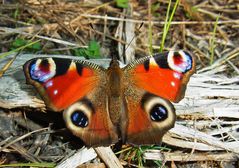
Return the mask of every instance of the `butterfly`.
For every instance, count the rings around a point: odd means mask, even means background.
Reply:
[[[55,58],[51,57],[45,58],[35,58],[26,62],[23,67],[27,83],[34,86],[44,101],[47,107],[54,111],[63,111],[63,115],[67,128],[76,136],[83,140],[87,146],[104,146],[116,143],[120,140],[123,143],[138,145],[149,144],[160,144],[165,133],[174,126],[176,118],[175,109],[171,102],[178,102],[184,97],[186,86],[190,77],[195,71],[195,60],[187,51],[180,50],[178,51],[171,51],[150,56],[143,57],[130,63],[122,68],[119,66],[119,62],[115,59],[112,59],[108,68],[103,67],[87,60],[75,60],[63,58]]]

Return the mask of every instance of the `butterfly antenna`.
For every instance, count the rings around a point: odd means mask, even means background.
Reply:
[[[134,39],[135,39],[136,35],[134,35],[134,36],[131,40],[127,46],[125,50],[126,51]],[[136,31],[139,31],[143,25],[144,23],[142,21],[140,25],[137,29],[136,27]]]
[[[116,61],[117,60],[118,60],[117,56],[114,54],[112,54],[112,60]]]

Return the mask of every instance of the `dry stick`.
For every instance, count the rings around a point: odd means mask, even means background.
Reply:
[[[106,31],[107,33],[107,29],[108,23],[107,25],[108,21],[106,17],[108,16],[106,15],[105,14],[104,25],[102,39],[103,44],[104,43],[106,39],[105,34],[107,34]]]
[[[59,26],[63,28],[63,30],[65,30],[73,36],[71,37],[74,37],[79,40],[84,44],[85,44],[85,42],[83,38],[77,35],[74,31],[70,26],[65,24],[61,17],[58,17],[56,13],[55,14],[53,10],[46,10],[48,9],[46,5],[42,4],[42,5],[45,9],[45,13],[46,11],[48,15],[49,13],[49,17],[50,16],[56,21]]]
[[[108,2],[106,3],[105,3],[101,5],[99,5],[94,8],[90,9],[84,13],[87,14],[93,12],[103,7],[110,5],[112,2]],[[81,20],[83,16],[84,15],[81,15],[77,17],[71,21],[70,22],[70,26],[72,23],[79,22],[79,20]]]
[[[29,119],[26,119],[25,114],[23,117],[23,113],[20,111],[21,112],[17,112],[11,113],[11,117],[12,117],[14,122],[16,122],[16,124],[28,130],[32,131],[37,130],[42,128],[42,126],[36,123]]]
[[[211,25],[215,24],[215,21],[173,21],[170,23],[174,25],[181,24],[185,24],[189,25],[198,24],[213,24]],[[147,25],[148,24],[149,24],[148,20],[144,20],[128,19],[123,19],[116,17],[107,16],[108,21],[109,20],[118,21],[132,22],[137,23],[142,23],[142,22]],[[218,24],[237,24],[239,23],[239,19],[235,19],[237,20],[218,21]],[[97,19],[105,19],[105,16],[98,15],[82,14],[81,16],[94,18]],[[163,25],[167,23],[164,21],[152,21],[153,24],[159,24]]]
[[[235,9],[237,8],[237,4],[236,1],[233,5],[233,3],[224,5],[223,6],[217,5],[213,5],[212,3],[212,5],[207,2],[209,1],[205,1],[200,4],[195,5],[196,8],[205,8],[218,10],[229,9],[233,10],[231,9]],[[237,12],[239,11],[237,10],[236,10]]]
[[[10,135],[6,138],[4,136],[5,139],[1,141],[0,142],[0,146],[1,146],[9,142],[10,141],[12,141],[10,140],[14,138],[12,137],[14,136]],[[1,112],[2,112],[2,111],[1,110]]]
[[[183,125],[175,124],[175,127],[169,131],[169,132],[177,135],[178,134],[183,137],[190,138],[194,139],[194,138],[209,145],[213,147],[219,148],[239,154],[239,141],[234,141],[233,143],[227,142],[222,142],[218,140],[218,139],[207,134],[184,126]]]
[[[57,39],[51,38],[44,36],[38,35],[34,35],[30,33],[27,33],[17,29],[2,27],[0,27],[0,33],[10,33],[8,34],[13,33],[14,33],[30,36],[34,36],[38,38],[50,41],[61,44],[71,46],[78,47],[82,47],[78,44],[72,43],[70,42]]]
[[[19,25],[30,26],[34,25],[29,23],[28,23],[18,20],[13,19],[8,17],[10,16],[6,15],[0,14],[1,19],[3,23],[6,21],[10,21]]]
[[[227,62],[235,71],[239,76],[239,68],[230,61],[228,59]]]
[[[106,168],[105,164],[103,163],[86,163],[86,164],[78,166],[76,167],[79,168]]]
[[[96,148],[95,149],[95,150],[100,157],[105,163],[109,168],[123,168],[123,167],[116,156],[115,155],[110,147],[98,147]]]
[[[229,53],[228,53],[222,57],[220,58],[211,65],[212,66],[206,67],[204,68],[197,72],[203,72],[216,68],[214,67],[218,67],[225,63],[225,62],[230,60],[230,59],[234,58],[239,55],[239,48],[236,48],[233,50]]]
[[[202,13],[207,14],[215,18],[217,18],[218,17],[227,21],[230,21],[230,19],[226,17],[219,14],[216,14],[212,12],[199,8],[198,7],[197,11]]]
[[[46,130],[48,130],[48,128],[44,128],[37,130],[33,131],[21,136],[10,142],[2,147],[0,147],[0,152],[11,145],[19,141],[24,139],[33,134],[39,132]]]
[[[226,32],[219,26],[217,26],[217,30],[221,36],[222,36],[225,41],[229,41],[229,38]]]
[[[148,160],[161,160],[165,159],[167,161],[177,161],[181,162],[198,161],[225,161],[230,162],[237,161],[239,156],[232,153],[223,152],[217,153],[204,153],[206,152],[200,153],[195,153],[191,154],[183,153],[178,151],[170,153],[166,152],[162,152],[158,150],[147,150],[144,155],[143,157]]]
[[[18,143],[13,143],[15,144],[10,144],[12,145],[8,146],[17,152],[21,155],[27,160],[33,162],[40,162],[41,160],[27,151],[28,150],[23,147]],[[11,141],[14,137],[8,133],[4,133],[2,134],[2,138],[6,138],[5,139],[4,141],[1,141],[0,146],[4,145],[5,144],[6,144]],[[3,151],[6,152],[10,152],[6,149],[1,150]]]
[[[0,152],[4,150],[8,147],[10,147],[16,151],[29,161],[34,162],[40,162],[41,160],[35,156],[30,153],[24,148],[19,144],[18,145],[18,141],[19,141],[29,136],[33,133],[35,133],[46,129],[45,127],[44,129],[40,129],[35,131],[30,132],[22,136],[17,138],[14,140],[7,142],[6,141],[6,145],[2,144],[1,146],[4,145],[3,147],[0,147]],[[4,135],[6,139],[7,134],[4,134]]]
[[[191,150],[190,155],[187,157],[191,157],[193,154],[195,150],[196,142],[197,144],[197,139],[195,137],[193,142],[194,144],[194,145],[192,149]],[[195,123],[193,128],[196,130]],[[194,119],[194,123],[195,121],[197,119]]]
[[[151,9],[152,11],[151,7],[152,9],[152,4],[151,0],[148,0],[147,6],[148,14],[148,33],[147,31],[148,35],[148,37],[147,41],[148,39],[147,43],[149,44],[148,50],[151,55],[153,51],[152,49],[153,41],[152,29],[153,31],[152,17],[152,13]],[[161,45],[158,47],[160,47],[159,50],[161,49]],[[170,2],[171,4],[171,1]]]
[[[75,168],[87,162],[92,160],[97,157],[97,155],[93,149],[93,148],[88,149],[84,147],[81,149],[72,156],[68,158],[64,161],[56,166],[56,168],[67,168],[65,167]]]
[[[185,10],[187,14],[188,13],[191,18],[192,16],[192,20],[203,21],[203,17],[201,16],[199,12],[195,12],[193,7],[194,5],[192,7],[192,3],[191,5],[190,1],[185,0],[181,0],[179,5],[181,4],[183,6],[184,12]]]
[[[3,68],[0,70],[0,79],[2,77],[4,73],[5,73],[15,60],[17,56],[17,54],[18,56],[20,52],[18,52],[8,63],[7,61],[7,65],[6,63]]]
[[[114,36],[122,41],[124,41],[124,39],[125,39],[123,34],[124,28],[124,21],[119,21],[116,31]],[[122,62],[124,62],[124,45],[126,45],[126,41],[125,44],[123,43],[118,42],[117,49],[118,47],[119,60]],[[123,11],[121,15],[119,16],[123,18],[125,16],[122,14],[126,12],[126,9],[123,9]]]
[[[28,152],[28,150],[20,145],[16,143],[17,144],[13,144],[9,146],[16,151],[25,158],[29,161],[34,162],[41,162],[43,161],[39,158]]]
[[[191,48],[196,51],[201,55],[209,60],[210,58],[198,48],[196,48],[198,47],[186,41],[185,42],[184,41],[185,45],[189,47],[190,48]]]
[[[230,128],[225,128],[218,123],[216,125],[218,128],[218,130],[214,130],[210,132],[207,132],[211,135],[216,135],[220,134],[222,138],[221,139],[223,140],[227,138],[231,138],[232,140],[237,141],[237,138],[230,132],[233,130],[235,130],[236,131],[238,127],[239,126],[233,126]],[[226,134],[226,137],[222,135],[225,134]]]
[[[125,48],[125,63],[129,63],[133,61],[134,59],[135,61],[135,48],[136,44],[135,37],[135,23],[129,22],[125,22],[124,27],[125,25],[125,40],[128,45]],[[128,9],[127,7],[127,11],[126,9],[127,16],[131,17],[133,12],[132,10],[132,6],[130,4]]]
[[[214,147],[211,146],[200,142],[196,142],[188,141],[183,139],[175,138],[172,136],[173,135],[169,133],[165,135],[163,139],[163,142],[171,146],[177,147],[185,149],[194,149],[198,151],[206,151],[204,152],[213,151],[218,151],[222,150],[222,149]],[[180,135],[179,135],[177,136],[182,136]],[[182,138],[184,138],[183,135]]]
[[[191,37],[199,41],[202,40],[206,41],[204,40],[208,40],[212,37],[210,36],[201,36],[193,34],[188,28],[186,31],[186,35]],[[227,41],[220,39],[216,38],[218,39],[215,39],[215,43],[217,43],[230,46],[233,47],[235,47],[233,43],[231,41]]]
[[[95,32],[103,36],[103,35],[111,39],[119,42],[123,44],[128,45],[127,42],[124,41],[120,39],[118,39],[114,37],[109,35],[105,35],[105,34],[99,31],[95,30]],[[146,51],[141,48],[137,47],[135,47],[135,49],[144,53],[146,53]],[[85,28],[88,29],[90,28]]]

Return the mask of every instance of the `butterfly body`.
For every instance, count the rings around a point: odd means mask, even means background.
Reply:
[[[81,138],[87,145],[92,146],[108,145],[114,143],[120,140],[124,143],[129,143],[138,145],[145,144],[156,144],[160,143],[163,136],[169,129],[173,127],[176,119],[175,109],[169,101],[178,102],[183,98],[187,83],[195,68],[193,57],[184,51],[174,52],[172,51],[167,53],[144,57],[129,64],[121,68],[118,61],[113,59],[107,69],[93,63],[85,61],[77,61],[68,59],[52,58],[36,58],[29,61],[24,65],[24,70],[27,81],[36,88],[48,107],[55,111],[60,111],[64,110],[63,115],[67,127],[71,130],[73,134]]]

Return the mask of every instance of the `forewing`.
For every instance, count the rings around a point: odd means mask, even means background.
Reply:
[[[128,78],[132,84],[149,92],[171,101],[176,102],[180,101],[184,97],[186,86],[188,82],[189,78],[195,71],[195,60],[190,54],[182,50],[177,52],[171,51],[166,53],[158,54],[152,56],[148,56],[135,61],[124,68],[125,73]]]
[[[108,145],[114,143],[119,139],[112,124],[107,111],[106,100],[107,93],[106,92],[107,81],[106,70],[95,64],[85,61],[75,61],[70,59],[60,58],[35,58],[25,63],[24,68],[25,75],[28,83],[32,84],[37,90],[43,99],[47,106],[53,110],[58,111],[64,110],[63,114],[66,125],[72,133],[80,138],[89,146],[95,146]]]
[[[104,69],[95,64],[89,62],[83,61],[74,61],[70,59],[60,58],[36,58],[31,60],[30,60],[24,64],[24,71],[26,78],[27,82],[33,85],[37,90],[43,99],[46,105],[50,108],[55,111],[60,111],[66,108],[87,94],[91,90],[99,84],[103,80],[104,73],[105,73]]]

